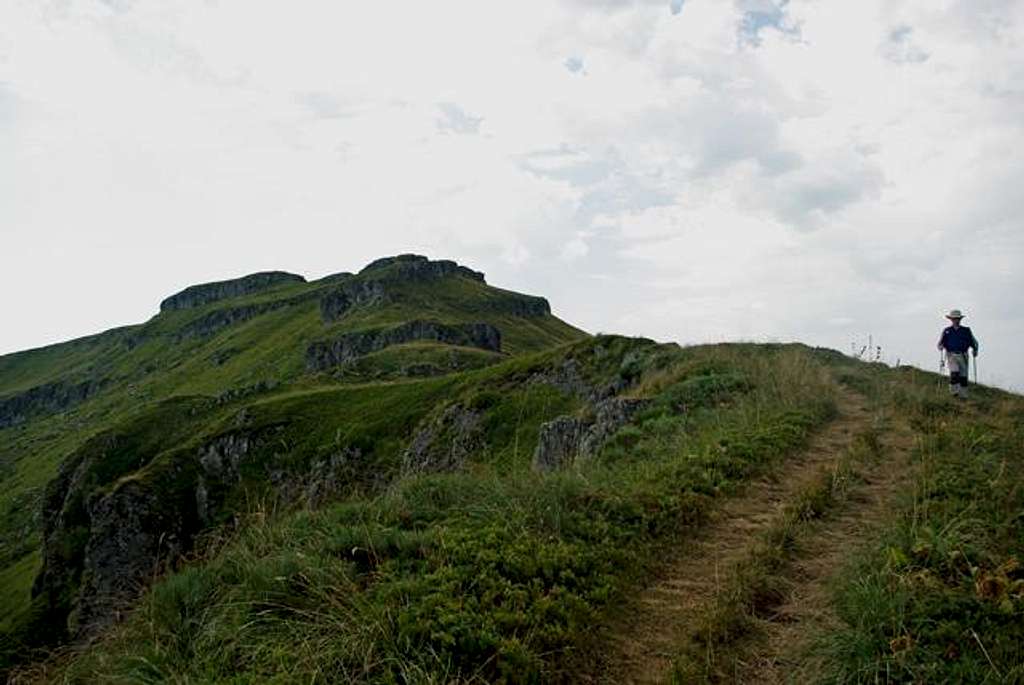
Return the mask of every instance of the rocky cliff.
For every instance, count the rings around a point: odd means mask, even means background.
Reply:
[[[107,379],[79,381],[61,380],[34,387],[26,391],[0,399],[0,429],[19,424],[33,417],[55,413],[69,409],[97,394],[108,383]]]
[[[220,300],[257,293],[286,283],[303,283],[307,281],[302,276],[281,271],[271,271],[251,274],[240,278],[191,286],[182,291],[163,300],[160,305],[160,312],[198,307]]]
[[[390,346],[419,341],[426,341],[471,347],[496,352],[501,352],[501,334],[497,328],[486,323],[456,324],[452,325],[431,321],[409,321],[392,328],[349,333],[333,340],[316,342],[308,347],[306,353],[306,368],[310,371],[321,371],[346,363]]]

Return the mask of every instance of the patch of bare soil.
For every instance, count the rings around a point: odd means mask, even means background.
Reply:
[[[839,416],[814,437],[808,447],[785,462],[775,473],[751,482],[740,495],[723,502],[707,525],[700,530],[670,558],[666,559],[654,582],[639,593],[610,625],[601,626],[607,642],[602,654],[595,655],[597,674],[580,678],[585,681],[604,683],[666,683],[679,648],[693,637],[701,615],[727,581],[726,573],[747,555],[751,545],[778,519],[787,503],[811,483],[825,467],[839,459],[853,443],[856,436],[870,427],[873,418],[862,397],[843,388],[838,396]],[[770,679],[776,670],[782,677],[790,665],[786,660],[788,642],[800,625],[808,625],[827,605],[822,582],[838,556],[864,524],[852,511],[821,532],[821,538],[807,545],[821,552],[800,561],[799,571],[807,580],[779,609],[776,620],[770,622],[773,632],[763,649],[749,659],[751,673],[761,673]],[[862,505],[851,509],[873,509],[873,498],[884,499],[887,477],[883,473],[864,490],[875,488]]]

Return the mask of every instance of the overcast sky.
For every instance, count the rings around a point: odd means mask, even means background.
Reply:
[[[937,369],[936,340],[948,308],[962,308],[982,345],[981,380],[1024,390],[1024,0],[437,0],[433,2],[278,2],[247,0],[0,0],[0,354],[146,320],[162,298],[190,284],[278,268],[314,277],[359,267],[378,256],[411,251],[459,261],[486,272],[492,284],[549,297],[557,315],[590,331],[619,332],[687,343],[729,340],[802,341],[848,351],[873,337],[886,358]]]

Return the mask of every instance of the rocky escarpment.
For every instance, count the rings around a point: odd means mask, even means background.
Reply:
[[[191,338],[212,336],[227,327],[248,321],[258,316],[308,301],[316,297],[316,293],[310,293],[282,299],[224,308],[208,312],[181,327],[173,336],[176,342]]]
[[[160,306],[160,312],[193,308],[221,300],[260,292],[287,283],[305,283],[303,276],[280,271],[270,271],[251,274],[240,278],[191,286],[182,291],[163,300]]]
[[[344,364],[360,357],[395,345],[419,341],[428,341],[477,348],[500,353],[501,345],[501,334],[497,328],[487,323],[453,324],[416,320],[391,328],[350,333],[330,341],[315,342],[306,349],[306,366],[308,371],[320,371]]]
[[[0,399],[0,429],[20,424],[32,417],[56,413],[67,410],[99,393],[108,383],[108,379],[98,379],[79,382],[61,380],[34,387],[24,392]]]
[[[353,308],[364,306],[379,306],[390,300],[389,296],[383,282],[379,280],[358,280],[343,281],[340,286],[323,295],[320,300],[321,319],[327,324],[339,320]]]
[[[246,500],[245,492],[261,492],[283,502],[314,506],[341,491],[356,478],[366,476],[368,465],[361,448],[340,446],[331,453],[297,461],[280,448],[279,425],[252,428],[247,410],[238,411],[230,429],[199,444],[161,451],[161,447],[186,442],[188,416],[213,405],[195,400],[160,418],[185,424],[180,433],[163,440],[155,435],[141,439],[116,433],[101,434],[63,464],[57,478],[48,485],[44,501],[43,566],[33,586],[33,600],[45,609],[47,623],[65,627],[67,637],[90,638],[118,619],[120,609],[128,605],[162,569],[172,565],[194,546],[196,536],[208,527],[230,522]]]
[[[485,283],[485,277],[483,273],[462,266],[451,260],[439,260],[433,261],[422,255],[407,254],[391,257],[386,257],[373,261],[360,271],[360,275],[366,275],[375,272],[387,270],[391,276],[406,281],[423,281],[436,279],[452,276],[461,276]]]
[[[534,469],[540,471],[552,471],[568,467],[577,462],[594,457],[604,445],[620,428],[629,423],[635,414],[649,405],[649,401],[640,399],[612,398],[597,403],[592,419],[569,416],[559,417],[542,425],[533,460]]]

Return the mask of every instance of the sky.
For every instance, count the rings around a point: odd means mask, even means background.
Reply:
[[[884,361],[938,370],[936,342],[948,309],[961,308],[981,343],[980,380],[1023,391],[1024,376],[1024,0],[439,0],[427,3],[225,0],[0,0],[0,353],[35,347],[149,319],[164,297],[191,284],[279,268],[312,277],[357,269],[378,256],[411,252],[455,260],[486,272],[490,284],[548,297],[557,315],[591,332],[617,332],[688,344],[725,341],[799,341],[849,352],[872,341]]]

